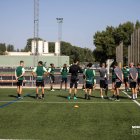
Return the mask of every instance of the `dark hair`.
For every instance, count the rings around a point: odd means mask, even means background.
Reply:
[[[21,59],[20,64],[25,62],[22,60]]]
[[[43,65],[43,62],[41,61],[39,61],[38,64]]]
[[[76,63],[78,61],[76,59],[72,62]]]
[[[140,63],[138,63],[137,66],[140,66]]]
[[[92,67],[92,63],[90,63],[89,62],[88,67]]]
[[[115,61],[114,66],[118,66],[118,63],[116,62]]]

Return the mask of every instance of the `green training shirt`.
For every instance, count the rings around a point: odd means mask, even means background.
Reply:
[[[33,72],[36,72],[37,76],[37,80],[43,80],[44,71],[45,72],[47,72],[46,68],[42,66],[38,66],[34,68]]]
[[[138,78],[140,78],[140,68],[137,68],[138,74]]]
[[[62,78],[67,78],[67,76],[69,72],[69,71],[67,67],[63,67],[62,69],[61,67],[60,73],[61,71]]]
[[[50,67],[48,70],[49,73],[53,75],[54,75],[55,69],[54,67]]]
[[[22,66],[18,66],[20,67],[17,67],[15,73],[16,77],[19,77],[18,80],[24,80],[24,77],[22,77],[24,76],[20,77],[24,72],[25,74],[25,70]]]
[[[123,68],[122,70],[124,78],[128,78],[129,74],[129,70],[126,68],[127,69]]]
[[[112,79],[115,79],[116,77],[116,75],[113,68],[112,71]]]
[[[94,76],[94,70],[88,68],[85,72],[86,79],[86,83],[89,84],[93,84],[94,82],[94,78],[95,74]]]

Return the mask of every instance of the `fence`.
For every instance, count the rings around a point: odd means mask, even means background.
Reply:
[[[136,30],[132,33],[131,38],[131,44],[128,48],[128,65],[130,62],[134,62],[135,65],[138,65],[136,64],[140,62],[140,28]]]

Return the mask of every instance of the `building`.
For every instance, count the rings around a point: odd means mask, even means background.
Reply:
[[[65,62],[68,66],[69,64],[69,56],[61,56],[60,53],[60,42],[56,42],[55,45],[55,52],[53,53],[49,53],[49,47],[48,42],[40,40],[39,42],[38,40],[38,47],[36,50],[36,41],[32,41],[31,46],[31,52],[5,52],[5,55],[0,55],[0,67],[17,67],[19,65],[19,61],[22,60],[25,62],[25,67],[33,67],[37,65],[37,61],[43,61],[46,66],[48,66],[51,64],[49,63],[54,63],[55,67],[62,67]],[[37,50],[37,54],[36,56],[36,52]]]

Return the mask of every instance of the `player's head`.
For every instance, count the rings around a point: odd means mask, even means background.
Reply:
[[[101,63],[103,64],[100,66],[105,67],[105,63]]]
[[[52,67],[54,67],[54,64],[52,63],[49,65]]]
[[[92,63],[89,63],[88,66],[90,69],[92,67]]]
[[[116,61],[114,64],[114,67],[117,67],[118,65],[118,63]]]
[[[140,68],[140,63],[139,64],[138,62],[137,67]]]
[[[64,64],[63,67],[67,67],[67,64]]]
[[[73,63],[78,65],[79,61],[75,59],[73,62],[75,62]]]
[[[42,60],[41,62],[40,60],[38,63],[39,66],[42,66],[43,64]]]
[[[126,68],[126,64],[124,64],[123,67]]]
[[[21,66],[24,66],[24,61],[21,60],[20,63]]]
[[[132,62],[128,65],[131,67],[135,66],[134,65],[134,63]]]

